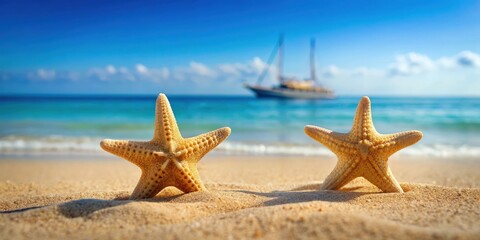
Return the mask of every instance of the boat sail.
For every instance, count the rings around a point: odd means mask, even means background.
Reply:
[[[283,50],[284,52],[283,36],[281,35],[277,44],[272,52],[268,61],[268,66],[261,74],[258,79],[256,84],[251,84],[245,83],[244,86],[255,93],[258,98],[279,98],[302,99],[330,99],[334,98],[334,94],[332,90],[326,88],[318,85],[315,68],[315,40],[311,39],[310,54],[310,79],[300,80],[293,77],[285,77],[283,74]],[[271,64],[275,57],[275,54],[278,54],[278,74],[277,78],[280,84],[276,86],[262,86],[261,83],[265,77]]]

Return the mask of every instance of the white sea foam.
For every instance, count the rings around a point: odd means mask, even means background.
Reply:
[[[0,154],[22,154],[51,152],[67,153],[71,152],[96,154],[102,152],[99,146],[100,138],[84,137],[68,137],[60,136],[38,137],[10,136],[0,138]],[[222,154],[269,155],[290,155],[313,156],[334,156],[332,152],[319,144],[309,145],[292,145],[267,143],[263,144],[257,143],[247,143],[241,142],[227,141],[216,147],[215,152]],[[480,157],[480,146],[471,146],[465,145],[461,146],[449,145],[428,145],[416,144],[397,153],[399,155],[446,157]]]
[[[9,136],[7,137],[0,138],[0,153],[18,153],[41,152],[96,152],[101,150],[99,146],[100,139],[93,138],[87,137],[67,137],[59,136],[37,137],[25,137]]]
[[[237,154],[270,155],[292,155],[315,156],[334,156],[334,154],[329,150],[322,146],[306,145],[278,145],[256,144],[251,144],[227,142],[218,147],[218,149],[227,153]],[[480,146],[470,146],[436,145],[425,145],[420,144],[404,149],[396,154],[406,156],[421,156],[444,157],[446,158],[451,157],[480,157]]]
[[[264,155],[292,155],[315,156],[319,155],[324,156],[334,156],[334,154],[327,149],[322,147],[317,147],[301,145],[286,145],[264,144],[252,144],[236,142],[225,142],[218,147],[218,151],[224,152],[228,154],[241,154]]]

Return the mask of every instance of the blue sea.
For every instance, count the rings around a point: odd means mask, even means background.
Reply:
[[[102,138],[147,140],[152,138],[156,95],[146,96],[0,96],[0,156],[15,154],[57,153],[98,153],[102,151],[98,144]],[[310,124],[320,126],[340,132],[348,132],[351,127],[356,107],[360,97],[339,97],[333,100],[293,100],[259,99],[250,97],[180,96],[168,96],[183,136],[188,137],[226,126],[231,127],[232,133],[228,140],[219,146],[216,152],[227,154],[254,154],[307,155],[332,155],[329,151],[305,135],[303,129],[305,125]],[[457,156],[480,157],[480,98],[371,97],[374,123],[379,133],[391,133],[408,130],[421,130],[425,137],[417,144],[404,150],[401,154],[438,156],[443,157]]]

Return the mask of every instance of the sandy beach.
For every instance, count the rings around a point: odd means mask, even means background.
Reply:
[[[480,1],[141,1],[7,1],[0,1],[0,240],[33,239],[37,240],[156,239],[168,240],[293,239],[385,239],[480,240],[480,24]]]
[[[66,160],[4,159],[0,161],[0,235],[4,239],[103,239],[150,238],[173,239],[245,239],[256,238],[367,239],[378,238],[401,239],[478,239],[480,232],[480,163],[477,159],[458,159],[415,157],[392,157],[390,164],[405,193],[382,193],[374,186],[360,178],[353,181],[339,191],[319,191],[319,186],[335,164],[336,159],[327,157],[225,156],[212,154],[200,161],[199,172],[209,191],[185,194],[174,188],[167,188],[154,198],[140,201],[126,200],[138,181],[140,170],[132,164],[124,160],[106,155],[85,159]]]

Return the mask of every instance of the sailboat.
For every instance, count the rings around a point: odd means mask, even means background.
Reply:
[[[268,66],[260,75],[256,84],[251,84],[245,83],[244,87],[254,92],[258,98],[277,98],[300,99],[330,99],[334,98],[334,94],[332,90],[326,88],[318,85],[315,68],[315,40],[311,39],[310,54],[310,78],[304,80],[300,80],[294,77],[287,77],[283,75],[283,53],[284,51],[283,36],[280,36],[279,40],[271,54],[268,62]],[[267,74],[271,64],[274,59],[276,54],[278,54],[278,73],[277,77],[279,84],[275,86],[262,86],[261,83]]]

